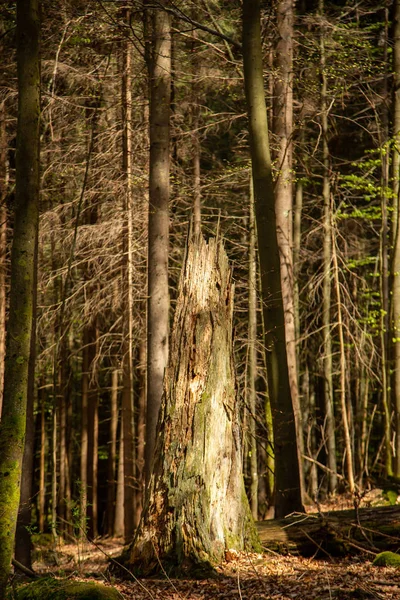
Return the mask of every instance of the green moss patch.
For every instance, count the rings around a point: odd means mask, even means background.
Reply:
[[[122,597],[114,588],[108,587],[98,583],[63,580],[59,580],[51,578],[45,578],[19,587],[16,591],[15,596],[16,600],[73,600],[77,599],[82,600],[116,600]]]
[[[392,566],[400,568],[400,555],[390,551],[386,551],[377,555],[372,563],[377,566]]]

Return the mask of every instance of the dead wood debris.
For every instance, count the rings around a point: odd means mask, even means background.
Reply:
[[[244,554],[236,555],[229,553],[228,560],[218,570],[218,578],[205,580],[175,579],[143,579],[139,581],[112,581],[113,586],[117,588],[123,598],[135,600],[226,600],[230,599],[245,600],[345,600],[355,599],[400,600],[400,571],[392,567],[384,568],[374,567],[369,558],[354,557],[337,560],[330,559],[322,560],[310,559],[294,556],[283,556],[267,554]],[[107,559],[104,553],[116,558],[120,553],[123,547],[117,540],[101,540],[96,543],[102,550],[88,543],[77,545],[67,544],[57,547],[58,561],[57,568],[49,566],[43,559],[35,564],[35,570],[39,573],[100,580],[107,580]]]

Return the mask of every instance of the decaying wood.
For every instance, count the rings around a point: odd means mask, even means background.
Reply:
[[[316,553],[321,554],[340,555],[348,552],[364,550],[368,552],[386,550],[391,550],[395,551],[400,549],[400,506],[364,508],[356,510],[335,511],[329,513],[301,514],[281,519],[258,522],[257,526],[262,546],[266,549],[284,553],[288,552],[308,556]]]
[[[161,564],[181,570],[191,569],[220,562],[228,550],[252,549],[257,543],[257,536],[244,490],[232,341],[233,288],[230,269],[222,243],[212,239],[207,243],[198,236],[189,245],[181,277],[172,333],[169,362],[164,379],[163,398],[157,433],[156,447],[148,497],[142,521],[130,551],[129,564],[144,573],[159,569]]]

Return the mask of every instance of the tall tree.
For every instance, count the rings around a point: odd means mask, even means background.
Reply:
[[[152,49],[149,68],[150,88],[150,160],[149,193],[148,246],[148,329],[147,398],[145,463],[146,481],[149,481],[151,466],[154,450],[158,415],[161,402],[163,379],[168,357],[169,315],[168,268],[169,234],[169,208],[170,114],[171,88],[171,15],[161,8],[152,9]]]
[[[332,285],[331,281],[332,261],[332,222],[330,176],[330,157],[328,141],[328,95],[326,64],[324,10],[324,0],[319,0],[318,8],[320,21],[320,60],[321,82],[321,119],[323,178],[322,189],[323,211],[323,279],[322,324],[323,346],[323,371],[324,393],[325,423],[324,440],[327,451],[328,481],[328,489],[330,493],[334,493],[337,485],[336,443],[335,434],[333,385],[332,345],[331,322],[331,291]]]
[[[261,35],[260,28],[260,0],[243,0],[243,52],[245,87],[249,124],[249,131],[255,198],[255,205],[260,263],[265,331],[265,345],[268,379],[268,387],[271,403],[274,431],[276,516],[283,516],[295,510],[303,511],[299,464],[296,439],[296,428],[291,393],[287,359],[283,300],[282,296],[279,253],[276,228],[275,199],[272,175],[272,167],[269,146],[267,117],[264,90]]]
[[[122,105],[123,121],[123,168],[125,180],[125,186],[124,211],[126,215],[126,224],[124,240],[123,288],[123,309],[124,315],[123,348],[123,367],[122,379],[123,383],[122,398],[122,420],[124,447],[124,509],[125,537],[126,541],[131,541],[134,529],[134,453],[133,371],[133,346],[132,331],[133,309],[133,267],[132,262],[133,228],[132,224],[133,214],[133,187],[132,183],[133,173],[132,132],[132,45],[128,35],[123,43]],[[124,16],[127,25],[131,27],[131,15],[128,9]]]
[[[392,333],[394,362],[392,370],[393,374],[393,386],[395,417],[395,451],[394,472],[395,476],[400,477],[400,230],[400,204],[399,200],[400,188],[400,0],[395,0],[394,5],[393,36],[393,67],[394,87],[393,110],[393,136],[394,140],[393,161],[393,213],[392,226],[393,234],[392,241],[393,245],[392,274]]]
[[[301,481],[303,486],[303,468],[302,468],[304,448],[301,411],[299,398],[296,351],[296,335],[294,305],[293,258],[292,224],[293,220],[293,17],[293,0],[280,0],[277,5],[277,32],[278,38],[274,53],[274,61],[275,73],[273,96],[273,132],[276,138],[277,146],[276,154],[278,174],[275,185],[275,208],[277,235],[280,262],[281,282],[285,324],[286,348],[291,395],[295,419]]]
[[[11,276],[10,305],[6,347],[5,382],[2,419],[0,427],[0,597],[4,597],[11,562],[18,509],[20,477],[24,446],[28,384],[28,367],[30,354],[33,312],[35,253],[38,225],[39,185],[39,156],[40,84],[40,66],[39,45],[40,35],[39,0],[17,0],[17,59],[18,81],[18,113],[16,167],[16,186],[14,232],[11,259]]]

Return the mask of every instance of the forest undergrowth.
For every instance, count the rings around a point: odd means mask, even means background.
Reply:
[[[395,567],[380,567],[372,565],[373,553],[341,557],[333,557],[326,554],[321,557],[315,556],[307,558],[293,555],[280,555],[269,550],[262,554],[250,553],[227,553],[223,564],[217,568],[215,578],[198,580],[189,578],[178,579],[170,578],[166,575],[154,578],[138,579],[127,571],[125,580],[110,575],[109,564],[118,560],[123,548],[121,539],[105,537],[92,542],[86,539],[82,540],[54,543],[50,535],[38,538],[34,554],[34,570],[40,576],[61,577],[79,581],[95,581],[110,584],[121,594],[121,598],[141,600],[149,599],[166,600],[230,599],[247,600],[275,600],[310,599],[314,600],[383,599],[400,599],[400,569]],[[340,496],[318,507],[322,512],[352,508],[352,499],[348,496]],[[383,497],[380,490],[374,490],[363,498],[362,505],[373,505]],[[308,509],[315,512],[315,505]]]

